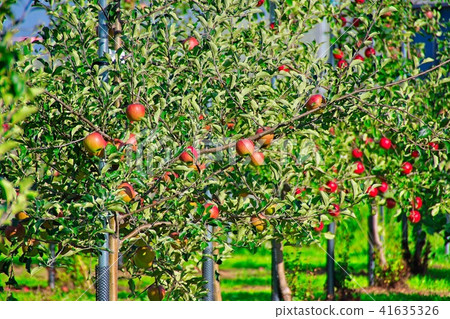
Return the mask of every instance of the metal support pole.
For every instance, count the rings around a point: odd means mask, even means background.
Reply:
[[[281,243],[274,239],[272,241],[272,293],[271,297],[272,301],[278,301],[282,300],[281,293],[280,285],[279,283],[278,268],[277,266],[280,261],[280,255],[279,257],[278,252],[280,249]]]
[[[55,254],[55,245],[54,243],[50,243],[49,246],[49,248],[51,260],[48,267],[48,286],[52,289],[56,288],[55,287],[55,283],[56,271],[54,266]]]
[[[408,222],[407,217],[405,213],[403,213],[402,216],[401,225],[402,223],[402,246],[405,253],[408,247]]]
[[[445,245],[445,254],[448,255],[450,254],[450,235],[447,235],[445,239],[446,240]],[[447,224],[449,224],[450,222],[450,214],[447,214],[446,216]]]
[[[214,261],[211,256],[213,255],[213,244],[212,242],[213,226],[207,224],[207,239],[208,245],[203,252],[204,257],[203,258],[203,263],[202,272],[203,278],[206,282],[204,287],[207,291],[207,295],[202,299],[205,301],[214,301]]]
[[[377,217],[370,215],[368,218],[368,239],[369,244],[368,259],[368,276],[369,286],[374,286],[375,280],[375,259],[374,242],[373,244],[374,238],[374,223],[373,219]]]
[[[109,245],[109,235],[105,232],[105,239],[101,253],[99,257],[99,262],[96,268],[96,301],[109,301],[109,251],[108,253]],[[101,59],[108,50],[108,32],[107,19],[105,15],[107,3],[107,0],[98,0],[98,4],[102,9],[99,14],[99,47],[98,54]],[[104,72],[101,76],[103,81],[108,82],[108,73]],[[104,216],[103,223],[106,229],[108,218]],[[105,162],[101,161],[99,165],[100,171],[103,167]]]
[[[327,295],[329,299],[334,299],[335,294],[334,290],[335,282],[335,240],[333,239],[329,239],[331,240],[327,240],[327,262],[326,266],[327,272]],[[333,222],[328,225],[328,230],[331,234],[335,234],[336,230],[336,224],[337,223]]]

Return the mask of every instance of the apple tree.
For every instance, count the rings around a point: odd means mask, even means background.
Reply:
[[[270,238],[297,245],[317,241],[314,229],[322,227],[338,215],[351,216],[351,207],[368,196],[351,166],[329,173],[330,163],[340,161],[327,149],[330,139],[329,128],[339,122],[360,131],[383,111],[386,128],[397,128],[399,119],[390,105],[411,113],[407,98],[416,88],[407,84],[418,77],[417,63],[409,75],[399,72],[383,79],[372,74],[395,61],[388,57],[373,58],[373,64],[349,60],[349,69],[336,69],[322,56],[317,56],[320,44],[301,42],[307,32],[325,18],[332,21],[337,14],[327,1],[276,1],[275,24],[268,21],[268,4],[255,1],[152,1],[152,5],[120,6],[121,1],[111,1],[105,10],[92,1],[77,0],[70,3],[56,1],[36,2],[51,18],[51,23],[40,32],[42,39],[25,61],[16,63],[17,70],[29,77],[27,86],[46,88],[36,99],[23,104],[40,110],[26,121],[16,163],[10,156],[6,173],[10,180],[33,176],[39,195],[25,212],[29,216],[25,239],[59,244],[56,261],[62,265],[74,254],[98,255],[102,251],[105,231],[115,238],[118,248],[111,252],[123,254],[121,267],[135,296],[135,280],[150,275],[156,283],[147,289],[150,300],[166,299],[179,300],[199,299],[205,292],[198,268],[207,239],[207,225],[215,226],[213,241],[217,244],[214,259],[218,263],[236,247],[254,248]],[[361,8],[362,44],[377,36],[370,31],[384,13],[385,5]],[[101,59],[98,54],[98,13],[103,10],[109,22],[109,52]],[[411,124],[398,134],[398,146],[414,137],[421,128]],[[332,192],[331,179],[346,180],[347,191]],[[42,267],[48,263],[48,254],[40,249],[36,260]],[[348,54],[355,55],[357,47],[348,47]],[[425,140],[414,144],[425,149]],[[411,119],[406,115],[403,120],[407,124]],[[373,19],[363,18],[371,13]]]

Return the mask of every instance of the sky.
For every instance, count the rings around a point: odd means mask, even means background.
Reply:
[[[33,1],[27,0],[17,0],[17,2],[12,8],[13,13],[16,19],[21,17],[25,13],[23,22],[18,26],[18,32],[16,35],[17,37],[26,36],[33,36],[37,34],[38,30],[38,26],[45,25],[49,25],[49,19],[46,14],[44,10],[30,7]],[[11,21],[6,21],[5,26],[7,29],[10,25]]]

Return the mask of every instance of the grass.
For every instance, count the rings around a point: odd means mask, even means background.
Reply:
[[[399,288],[388,290],[380,288],[368,287],[367,270],[367,228],[363,216],[367,216],[367,208],[356,212],[356,219],[349,219],[337,227],[335,260],[351,274],[352,279],[347,282],[347,287],[353,290],[353,298],[362,300],[396,301],[401,300],[450,300],[450,256],[445,256],[443,239],[437,235],[429,236],[432,249],[431,253],[430,268],[426,274],[413,276],[407,279],[404,285]],[[268,244],[254,252],[241,248],[236,250],[231,258],[224,260],[220,267],[222,296],[223,300],[271,300],[271,255],[269,242]],[[285,247],[284,253],[290,286],[294,293],[294,300],[326,300],[325,286],[326,282],[325,266],[326,262],[326,242],[322,237],[320,244],[307,247]],[[47,286],[47,272],[43,270],[32,277],[21,267],[15,267],[17,284],[21,289],[14,290],[12,295],[19,300],[95,300],[95,291],[91,277],[83,287],[74,287],[70,276],[60,269],[56,288],[53,292]],[[385,238],[387,259],[390,266],[400,259],[400,227],[390,230]],[[134,300],[129,295],[127,280],[119,280],[119,300]],[[136,281],[136,291],[142,291],[153,282],[153,278],[143,277],[140,281]],[[386,224],[396,226],[394,216],[386,212]],[[0,300],[7,300],[7,291],[0,292]],[[0,273],[0,283],[4,283],[7,279],[6,275]],[[336,271],[342,273],[341,268],[336,265]],[[138,299],[146,299],[145,295],[141,295]]]

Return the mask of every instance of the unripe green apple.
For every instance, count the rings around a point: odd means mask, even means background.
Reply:
[[[151,248],[151,247],[146,246],[148,247],[142,247],[138,248],[135,254],[133,259],[135,264],[138,268],[147,269],[151,267],[153,263],[155,257],[155,253]]]

